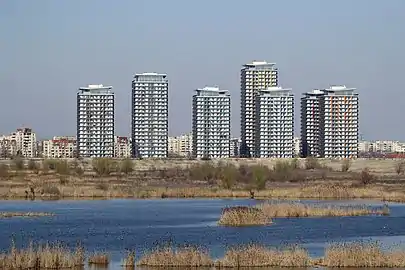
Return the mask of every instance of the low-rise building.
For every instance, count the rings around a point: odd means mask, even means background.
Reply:
[[[36,157],[37,153],[37,147],[36,134],[29,128],[20,128],[15,131],[9,135],[5,136],[0,136],[0,145],[1,147],[0,154],[3,158],[6,157],[10,157],[18,155],[23,157],[30,158]]]
[[[119,158],[127,158],[131,157],[131,145],[129,137],[119,136],[115,136],[114,153],[114,157]]]
[[[240,150],[241,142],[242,142],[240,138],[232,138],[230,142],[230,157],[237,158],[235,157],[240,157]]]
[[[170,156],[190,157],[192,154],[192,134],[190,133],[188,134],[184,134],[179,136],[169,137],[168,140],[168,148],[169,156],[172,155]]]
[[[77,141],[75,136],[56,136],[52,138],[53,139],[43,141],[42,144],[42,157],[47,158],[73,158],[77,156]]]

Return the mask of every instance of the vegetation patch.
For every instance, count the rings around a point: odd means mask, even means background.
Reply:
[[[52,216],[55,214],[44,212],[0,212],[0,218],[4,218],[21,217],[39,217]]]
[[[219,220],[217,225],[228,226],[246,226],[265,225],[270,224],[271,220],[261,209],[254,207],[236,206],[238,207],[228,207],[223,209]]]
[[[93,253],[95,254],[91,254],[88,259],[88,264],[91,265],[107,266],[109,264],[110,258],[109,260],[109,255],[106,253]]]

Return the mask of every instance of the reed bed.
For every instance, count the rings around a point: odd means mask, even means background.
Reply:
[[[91,254],[88,259],[88,264],[91,265],[107,266],[109,263],[110,259],[108,254],[106,253],[93,253],[95,254]]]
[[[13,243],[13,245],[8,253],[0,254],[0,269],[8,270],[11,269],[75,269],[84,265],[84,248],[78,247],[73,252],[59,244],[53,246],[49,245],[35,247],[31,244],[27,249],[17,249]]]
[[[53,213],[41,212],[0,212],[0,218],[4,218],[19,217],[40,217],[51,216],[55,215]]]
[[[135,252],[133,251],[129,251],[131,252],[128,252],[126,257],[124,258],[122,266],[127,269],[132,269],[136,266],[135,259]]]
[[[257,245],[250,245],[246,247],[234,248],[227,251],[223,259],[218,262],[221,267],[235,268],[246,267],[305,267],[312,266],[313,262],[306,250],[294,247],[289,249],[282,250],[270,249]]]
[[[266,216],[270,218],[285,217],[327,217],[350,216],[360,216],[376,214],[380,215],[384,214],[385,215],[389,214],[389,208],[384,208],[380,210],[374,209],[364,206],[328,206],[308,205],[301,203],[274,203],[266,202],[255,207],[261,210],[264,214]]]
[[[224,208],[222,212],[219,220],[217,225],[228,226],[247,226],[264,225],[271,224],[271,220],[261,209],[254,207],[237,206],[239,207],[230,207]]]
[[[360,268],[383,267],[396,267],[401,268],[405,267],[405,251],[384,251],[378,243],[367,243],[356,242],[352,243],[335,244],[327,248],[325,252],[325,255],[321,263],[323,266],[330,267],[356,267]]]
[[[208,267],[213,265],[213,260],[209,257],[208,253],[197,248],[186,247],[184,248],[175,249],[168,247],[162,249],[158,249],[150,253],[146,254],[141,258],[137,264],[138,266],[161,267]]]

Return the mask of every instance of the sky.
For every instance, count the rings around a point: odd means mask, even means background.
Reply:
[[[360,132],[366,140],[381,139],[405,140],[404,109],[405,97],[405,0],[339,0],[278,0],[221,0],[192,1],[188,0],[85,0],[0,0],[0,134],[7,134],[22,126],[32,127],[40,139],[63,135],[76,135],[76,95],[78,87],[93,84],[112,85],[116,94],[116,135],[126,136],[130,134],[131,83],[134,73],[151,72],[166,73],[170,81],[169,92],[169,135],[178,135],[191,131],[191,100],[195,88],[214,85],[230,91],[232,98],[232,136],[240,136],[240,69],[243,64],[256,60],[275,62],[279,70],[279,82],[282,87],[292,88],[295,95],[296,111],[295,133],[299,136],[299,100],[303,92],[316,88],[325,88],[332,84],[340,84],[357,88],[360,96]]]

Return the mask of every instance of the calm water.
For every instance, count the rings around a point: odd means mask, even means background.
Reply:
[[[9,248],[13,236],[18,246],[31,242],[51,242],[60,241],[73,247],[79,240],[88,251],[108,251],[111,255],[113,262],[109,269],[120,269],[119,264],[127,249],[136,250],[138,255],[155,247],[159,243],[171,243],[175,245],[193,244],[209,249],[214,258],[222,256],[226,247],[254,242],[277,247],[290,244],[298,244],[306,248],[314,258],[322,256],[325,246],[332,242],[360,240],[379,240],[386,247],[398,246],[405,247],[405,205],[397,204],[390,204],[391,216],[348,217],[338,218],[305,218],[275,219],[273,225],[262,227],[232,228],[218,227],[216,223],[223,207],[234,205],[249,205],[259,203],[253,200],[238,200],[218,199],[213,200],[181,199],[177,200],[117,200],[95,201],[0,201],[0,211],[43,211],[56,213],[54,217],[0,219],[0,249],[4,250]],[[375,207],[383,206],[380,202],[363,201],[341,202],[316,202],[322,204],[366,204]]]

